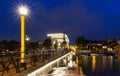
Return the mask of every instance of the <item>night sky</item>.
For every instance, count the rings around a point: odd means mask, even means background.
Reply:
[[[20,3],[24,3],[29,7],[29,11],[30,11],[28,16],[26,16],[26,33],[30,36],[31,40],[43,40],[46,38],[46,34],[49,33],[56,33],[60,32],[68,34],[70,40],[72,44],[76,38],[80,36],[85,36],[85,38],[92,40],[98,40],[107,38],[111,38],[120,39],[120,0],[0,0],[0,40],[20,40],[20,19],[18,11],[17,13],[18,5],[19,7]]]

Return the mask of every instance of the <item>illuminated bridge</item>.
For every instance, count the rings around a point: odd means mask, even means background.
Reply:
[[[50,61],[51,62],[44,63],[46,64],[40,67],[37,67],[33,69],[29,69],[29,70],[20,74],[20,76],[38,76],[49,73],[52,69],[53,71],[53,68],[59,67],[63,65],[66,65],[68,61],[72,60],[72,55],[75,53],[71,52],[69,52],[65,54],[64,55],[59,57],[55,59]]]
[[[60,33],[50,33],[52,34],[47,34],[47,36],[51,38],[52,44],[52,46],[53,48],[56,43],[58,44],[58,48],[61,48],[63,43],[67,44],[63,47],[69,48],[67,47],[69,47],[69,39],[67,35],[68,34]]]
[[[12,52],[6,53],[0,53],[0,76],[2,75],[3,76],[8,76],[8,75],[12,76],[16,76],[20,74],[22,76],[26,75],[31,76],[35,76],[47,73],[51,70],[53,69],[51,68],[62,66],[60,65],[64,65],[73,57],[70,57],[74,54],[71,52],[70,53],[69,46],[69,40],[67,35],[62,33],[55,33],[53,34],[47,34],[47,36],[51,38],[52,42],[53,49],[41,50],[35,50],[37,51],[33,50],[32,52],[32,50],[28,52],[25,52],[25,59],[24,57],[26,65],[27,66],[22,67],[20,64],[20,59],[21,61],[20,54],[22,54],[18,51],[13,53]],[[55,44],[56,41],[58,45],[57,49],[56,50],[54,46]],[[62,48],[62,44],[65,42],[64,46]]]
[[[73,54],[74,53],[69,51],[71,50],[65,49],[59,48],[58,50],[57,48],[57,52],[55,49],[42,50],[34,51],[29,51],[29,52],[25,54],[25,61],[27,65],[26,68],[22,68],[20,65],[20,54],[19,52],[13,53],[0,54],[0,76],[38,76],[42,74],[46,74],[55,67],[59,67],[65,65],[66,65],[66,63],[70,60],[71,60]]]

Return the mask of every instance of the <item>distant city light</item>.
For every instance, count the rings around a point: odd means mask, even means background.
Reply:
[[[107,46],[104,46],[101,48],[106,49],[107,49]]]

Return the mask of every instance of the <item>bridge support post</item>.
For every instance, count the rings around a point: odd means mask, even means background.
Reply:
[[[59,61],[57,61],[57,67],[59,67]]]

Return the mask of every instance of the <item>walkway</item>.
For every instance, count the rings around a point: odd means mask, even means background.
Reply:
[[[7,55],[0,55],[0,76],[19,76],[21,74],[27,72],[25,71],[30,71],[31,70],[42,66],[55,59],[67,53],[69,51],[67,50],[61,50],[57,51],[53,50],[48,50],[50,51],[44,51],[40,52],[42,51],[39,52],[39,51],[35,53],[32,53],[32,52],[28,54],[30,55],[26,56],[26,60],[25,58],[27,65],[27,69],[21,68],[19,63],[18,65],[18,63],[19,61],[17,60],[21,60],[19,59],[20,55],[15,55],[17,54],[11,55],[10,56],[6,54]],[[16,68],[14,67],[17,65],[19,71],[17,72]],[[13,62],[12,60],[13,58]],[[19,72],[20,70],[20,74]]]

